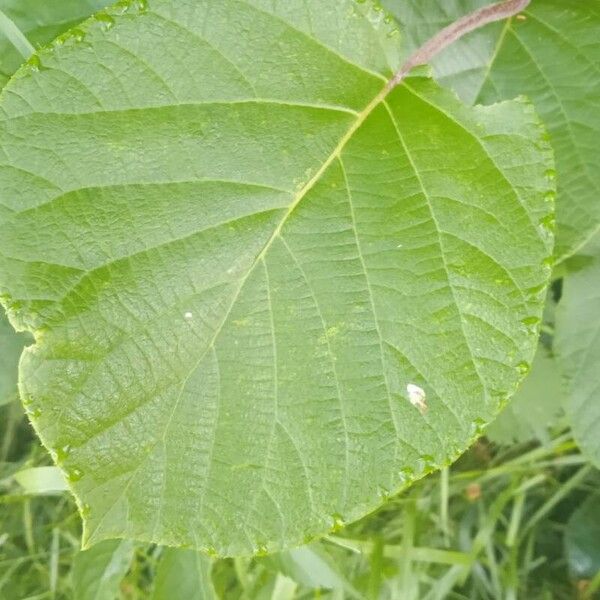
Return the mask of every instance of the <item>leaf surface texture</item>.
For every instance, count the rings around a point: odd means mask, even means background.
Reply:
[[[470,108],[426,78],[412,77],[390,92],[387,82],[399,66],[399,40],[380,10],[351,1],[157,0],[111,11],[78,34],[39,55],[39,67],[22,69],[3,91],[0,121],[0,291],[14,323],[37,336],[21,362],[22,392],[36,430],[68,476],[83,515],[85,544],[116,536],[197,548],[228,555],[262,552],[299,543],[373,510],[391,493],[462,452],[514,390],[533,358],[552,248],[552,184],[546,176],[552,159],[533,108],[523,101]],[[407,384],[423,388],[429,409],[424,415],[407,401]]]

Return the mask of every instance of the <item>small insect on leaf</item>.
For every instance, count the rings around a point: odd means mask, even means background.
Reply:
[[[424,390],[420,387],[414,384],[408,384],[406,389],[407,389],[408,398],[412,405],[418,409],[422,415],[426,414],[428,407],[426,401],[426,394]]]

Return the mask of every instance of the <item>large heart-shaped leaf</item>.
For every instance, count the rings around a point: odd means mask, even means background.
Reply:
[[[600,132],[600,0],[568,2],[561,0],[534,0],[525,12],[502,23],[495,23],[469,34],[435,58],[433,65],[436,75],[440,82],[454,89],[466,102],[486,104],[525,95],[532,100],[548,129],[556,157],[558,189],[557,214],[558,226],[556,256],[561,259],[576,252],[600,229],[600,154],[597,149]],[[472,10],[489,4],[491,0],[384,0],[384,4],[405,27],[407,47],[414,48],[426,40],[440,28]]]
[[[124,4],[86,25],[17,74],[2,95],[0,175],[0,291],[14,323],[35,333],[36,342],[21,359],[22,394],[36,429],[68,476],[83,515],[85,544],[116,536],[203,548],[225,554],[257,552],[295,544],[374,509],[390,493],[460,453],[511,394],[532,361],[552,250],[551,156],[533,109],[523,101],[469,109],[427,79],[414,77],[395,87],[389,83],[398,65],[398,38],[382,13],[368,4],[325,0],[156,0]],[[408,384],[424,390],[429,410],[411,405],[406,392]]]

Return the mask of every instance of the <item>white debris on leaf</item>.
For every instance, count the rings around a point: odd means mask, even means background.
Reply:
[[[420,387],[411,383],[406,386],[409,401],[410,401],[412,405],[416,407],[420,412],[423,416],[427,412],[428,408],[426,401],[426,394],[424,390]]]
[[[190,311],[189,311],[184,314],[184,318],[187,320],[191,320],[193,317],[193,313]]]

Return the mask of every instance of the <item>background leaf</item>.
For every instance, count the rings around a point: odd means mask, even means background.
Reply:
[[[276,579],[274,588],[271,596],[272,600],[292,600],[296,598],[297,584],[291,579],[280,574],[278,574]]]
[[[55,467],[34,467],[19,471],[14,475],[15,479],[24,490],[25,494],[48,494],[61,493],[67,490],[67,486],[62,471]]]
[[[559,369],[554,358],[545,346],[540,345],[533,364],[531,373],[525,380],[513,399],[496,420],[486,430],[486,437],[497,444],[510,445],[516,442],[525,442],[536,439],[542,443],[549,443],[551,436],[549,430],[564,420],[564,397]]]
[[[573,576],[579,579],[590,579],[596,576],[600,571],[600,495],[591,495],[575,511],[567,523],[565,535],[565,548],[570,571]]]
[[[592,462],[600,466],[600,378],[598,368],[600,361],[600,236],[596,236],[581,254],[566,265],[570,268],[564,278],[563,293],[557,312],[555,348],[560,360],[560,366],[566,381],[567,391],[566,408],[574,435],[582,450]]]
[[[0,181],[5,212],[0,213],[0,293],[15,322],[35,332],[36,342],[21,362],[24,399],[36,429],[68,477],[81,505],[85,544],[119,536],[228,554],[261,553],[301,542],[366,514],[410,481],[459,456],[512,393],[532,361],[550,266],[552,190],[546,171],[553,165],[535,113],[525,101],[469,109],[430,81],[415,76],[390,93],[387,82],[398,65],[398,41],[381,11],[352,2],[228,0],[219,4],[164,0],[118,7],[40,55],[7,85],[2,100]],[[424,388],[430,410],[423,416],[405,394],[408,383]]]
[[[0,309],[0,406],[17,399],[17,367],[20,355],[25,345],[31,338],[29,334],[20,334],[15,332],[8,321],[2,309]]]
[[[217,598],[211,578],[212,563],[210,558],[196,551],[170,548],[165,548],[157,568],[156,579],[152,600],[216,600]]]
[[[129,540],[110,540],[99,543],[89,550],[80,552],[74,557],[73,578],[74,597],[78,600],[115,600],[121,581],[127,572],[133,558],[134,546],[133,542]]]
[[[600,136],[600,39],[598,32],[600,25],[600,0],[569,2],[561,0],[534,0],[523,14],[502,22],[492,24],[464,37],[437,57],[433,64],[436,77],[443,84],[455,90],[466,102],[487,104],[524,95],[533,101],[548,130],[555,153],[558,187],[557,217],[558,225],[556,256],[560,259],[577,252],[600,227],[600,155],[597,151],[597,140]],[[407,49],[416,47],[444,26],[475,9],[490,4],[489,0],[384,0],[383,4],[395,15],[403,26]]]
[[[305,588],[310,589],[326,589],[348,591],[349,598],[358,597],[357,593],[332,561],[328,560],[326,556],[319,552],[319,546],[315,545],[292,549],[269,557],[264,561]]]

